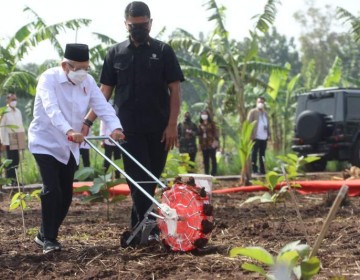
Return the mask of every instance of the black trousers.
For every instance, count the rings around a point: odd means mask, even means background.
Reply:
[[[123,145],[127,152],[138,161],[153,174],[156,178],[160,178],[162,172],[166,164],[167,152],[165,149],[165,142],[161,143],[162,132],[156,133],[141,134],[135,133],[126,133],[126,141]],[[148,193],[153,197],[155,193],[156,185],[157,185],[155,181],[125,154],[123,154],[124,167],[125,171],[134,181],[139,182],[139,185]],[[153,202],[147,197],[130,182],[127,180],[130,187],[131,195],[133,202],[131,217],[131,227],[134,228],[138,223],[142,221],[147,210],[149,209]]]
[[[80,148],[80,154],[82,158],[84,168],[85,167],[90,167],[90,156],[89,149],[86,149]]]
[[[12,183],[16,183],[17,182],[16,178],[16,174],[15,169],[18,168],[19,162],[19,151],[17,150],[10,150],[8,145],[7,147],[6,150],[7,159],[13,160],[12,161],[12,163],[8,166],[7,167],[5,171],[6,175],[6,178],[11,179]]]
[[[121,150],[116,146],[115,146],[104,144],[105,155],[110,159],[117,160],[121,158]],[[109,168],[110,164],[107,160],[104,160],[103,165],[105,171],[106,173]],[[120,178],[120,172],[116,170],[115,171],[115,178],[118,179]]]
[[[217,172],[216,152],[216,149],[210,148],[208,149],[202,149],[203,157],[203,161],[205,174],[210,174],[213,176],[215,176]],[[211,162],[211,173],[210,170],[210,160]]]
[[[259,161],[260,172],[261,174],[265,174],[265,165],[264,163],[265,153],[267,145],[267,140],[254,139],[254,145],[252,151],[251,157],[252,165],[252,171],[253,173],[257,173],[258,172],[258,168],[257,163]]]
[[[196,153],[198,152],[194,151],[196,152],[188,153],[190,158],[190,162],[191,161],[195,163]]]
[[[44,154],[34,154],[35,159],[38,164],[43,183],[43,188],[40,196],[41,200],[42,220],[40,231],[44,238],[50,240],[54,240],[57,238],[60,227],[67,214],[72,201],[73,191],[73,180],[76,167],[76,162],[72,154],[71,155],[68,163],[64,164],[55,159],[53,156]]]

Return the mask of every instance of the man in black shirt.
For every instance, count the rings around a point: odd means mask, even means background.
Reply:
[[[115,45],[110,48],[105,58],[100,79],[101,89],[105,97],[109,100],[115,88],[114,106],[123,126],[126,138],[125,149],[154,175],[159,179],[165,165],[168,151],[177,145],[177,120],[180,108],[180,82],[184,81],[184,77],[173,49],[167,44],[150,37],[149,33],[151,29],[152,21],[148,6],[142,2],[136,1],[127,5],[125,12],[125,25],[130,35],[128,40]],[[133,204],[131,219],[131,224],[133,228],[143,219],[146,212],[153,202],[128,181],[130,187]],[[125,171],[129,176],[137,182],[150,194],[154,196],[156,185],[150,177],[129,158],[125,154],[123,158]],[[96,117],[89,112],[87,118],[91,121]]]

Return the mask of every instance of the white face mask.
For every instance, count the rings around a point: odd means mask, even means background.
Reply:
[[[257,108],[259,109],[263,109],[264,107],[264,103],[257,103]]]
[[[208,119],[208,115],[204,114],[202,114],[201,117],[202,120],[207,120]]]
[[[9,104],[10,107],[15,108],[17,104],[17,102],[15,99],[13,102],[12,100]]]
[[[71,71],[68,73],[68,77],[73,83],[77,85],[80,84],[86,79],[87,75],[87,71],[80,69],[82,70],[75,71]]]

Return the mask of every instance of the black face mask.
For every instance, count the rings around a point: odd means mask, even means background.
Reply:
[[[149,30],[145,28],[141,27],[135,27],[130,30],[130,32],[131,38],[136,42],[141,44],[142,43],[147,39],[149,34]]]
[[[191,121],[191,117],[185,117],[185,122],[190,122]]]

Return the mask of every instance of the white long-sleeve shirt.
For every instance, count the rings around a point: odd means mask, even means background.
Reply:
[[[8,105],[6,111],[4,114],[1,119],[0,124],[0,138],[2,145],[10,145],[9,136],[10,133],[23,132],[24,132],[24,128],[23,123],[21,111],[17,108],[12,109]],[[13,125],[18,127],[16,128],[5,127],[9,125]]]
[[[118,128],[122,128],[120,121],[116,115],[115,111],[105,98],[91,75],[87,75],[87,77],[80,85],[74,85],[68,80],[66,74],[60,66],[46,70],[41,76],[38,83],[36,93],[34,107],[33,119],[29,127],[28,133],[29,149],[31,153],[46,154],[54,156],[60,162],[67,164],[70,157],[70,151],[73,155],[78,165],[79,163],[79,144],[68,141],[66,133],[71,129],[77,132],[81,132],[83,121],[89,107],[92,108],[95,113],[100,119],[104,121],[111,131]]]

